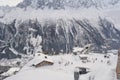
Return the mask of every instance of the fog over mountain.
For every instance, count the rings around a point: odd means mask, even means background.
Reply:
[[[86,45],[87,44],[93,44],[94,46],[94,51],[102,51],[106,49],[116,49],[120,48],[120,29],[119,21],[118,21],[120,18],[119,14],[120,10],[120,0],[24,0],[24,1],[18,4],[17,6],[13,7],[0,7],[0,55],[1,55],[5,54],[8,50],[12,49],[18,52],[18,53],[31,54],[35,51],[41,47],[43,52],[49,54],[53,54],[53,53],[57,54],[61,52],[64,53],[68,53],[72,52],[73,48],[77,46],[82,47]],[[119,13],[115,15],[114,16],[115,13]],[[7,58],[9,57],[8,55]]]

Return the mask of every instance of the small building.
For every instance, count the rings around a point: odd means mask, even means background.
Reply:
[[[87,44],[83,49],[81,52],[81,54],[89,54],[92,49],[93,45],[94,44]]]
[[[49,58],[50,57],[42,53],[37,52],[35,55],[35,57],[32,61],[34,62],[30,65],[35,67],[37,67],[35,68],[44,66],[53,65],[54,64],[53,60]]]
[[[77,67],[79,70],[79,74],[85,74],[89,72],[89,68],[83,67]]]
[[[44,61],[37,63],[39,64],[33,65],[37,68],[39,67],[52,65],[54,64],[52,61],[42,60]]]
[[[73,54],[76,55],[80,54],[83,49],[83,48],[78,47],[74,47],[73,50]]]
[[[80,56],[78,57],[82,60],[87,60],[89,58],[86,56]]]
[[[87,44],[84,48],[76,47],[73,48],[73,53],[74,55],[83,54],[89,54],[93,47],[93,44]]]
[[[74,80],[79,80],[79,76],[83,74],[86,74],[90,71],[89,68],[83,67],[75,67],[74,76]]]

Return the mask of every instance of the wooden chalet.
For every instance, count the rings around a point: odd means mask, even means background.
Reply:
[[[38,63],[38,64],[35,65],[36,68],[44,66],[54,65],[52,64],[55,64],[51,61],[43,60],[43,61]]]

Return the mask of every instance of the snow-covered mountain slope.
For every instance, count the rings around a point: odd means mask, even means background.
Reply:
[[[12,7],[6,6],[0,6],[0,18],[2,18],[6,15],[5,14],[11,11]]]
[[[89,72],[83,75],[80,75],[79,79],[82,80],[116,80],[116,71],[117,59],[117,55],[115,55],[112,53],[106,55],[110,57],[105,57],[106,54],[98,54],[92,53],[85,55],[79,54],[81,55],[71,55],[73,54],[50,56],[45,55],[39,53],[39,55],[36,55],[33,60],[32,60],[21,69],[16,75],[9,77],[6,79],[5,80],[35,80],[57,80],[74,80],[74,72],[76,67],[81,67],[88,68],[89,70]],[[54,65],[48,66],[44,66],[36,68],[37,67],[32,66],[33,64],[41,62],[43,60],[53,61]],[[82,57],[87,57],[87,59],[86,60],[82,60]],[[45,56],[48,58],[46,60]]]
[[[106,17],[110,17],[112,20],[113,22],[114,20],[114,26],[115,24],[116,28],[120,30],[120,24],[119,19],[120,21],[120,14],[119,16],[120,12],[120,8],[118,7],[119,8],[116,7],[112,9],[103,10],[103,13],[107,14],[106,15]]]
[[[47,53],[58,54],[59,52],[68,53],[72,52],[73,48],[73,47],[78,46],[82,47],[87,44],[94,44],[94,50],[98,51],[103,51],[103,49],[117,49],[119,48],[120,40],[120,31],[118,30],[119,26],[120,25],[115,23],[119,20],[117,18],[117,21],[112,20],[110,16],[115,11],[111,11],[117,6],[119,9],[119,0],[109,0],[105,1],[99,0],[94,1],[92,0],[75,0],[77,1],[71,0],[24,0],[24,1],[20,3],[17,7],[13,8],[10,12],[5,14],[0,20],[0,46],[4,46],[8,44],[9,48],[16,50],[19,53],[26,53],[24,54],[33,53],[36,49],[37,48],[42,47],[43,52]],[[108,9],[109,9],[111,8],[110,14],[108,14]],[[4,50],[0,51],[1,55]],[[96,6],[101,8],[100,9],[96,8]],[[61,7],[65,8],[66,9],[61,9]],[[78,6],[80,8],[75,8]],[[113,19],[114,15],[112,15]],[[104,10],[106,9],[107,11]]]
[[[36,9],[40,8],[43,9],[47,8],[52,9],[59,9],[74,8],[88,8],[92,7],[97,8],[101,8],[112,7],[116,5],[119,5],[120,3],[120,1],[118,0],[24,0],[24,1],[18,4],[17,6],[23,8],[29,7],[28,6]]]
[[[6,25],[2,23],[1,24],[1,40],[5,41],[6,43],[10,43],[10,47],[14,48],[16,50],[21,53],[24,53],[26,50],[25,48],[27,47],[27,49],[28,52],[30,48],[30,50],[33,51],[35,50],[35,43],[31,43],[31,40],[40,36],[42,37],[42,43],[41,43],[43,51],[47,53],[51,53],[54,52],[58,53],[62,51],[63,52],[71,52],[74,46],[79,46],[83,47],[85,45],[90,43],[95,44],[96,49],[100,48],[101,50],[102,46],[107,46],[108,49],[115,49],[119,48],[120,38],[120,31],[116,29],[114,25],[111,20],[105,19],[103,16],[99,15],[99,11],[95,11],[97,12],[95,13],[90,10],[89,11],[85,10],[85,11],[79,13],[79,10],[78,12],[74,12],[74,10],[72,14],[72,11],[68,13],[68,11],[61,10],[59,11],[54,11],[44,10],[46,11],[38,10],[29,10],[25,11],[21,9],[16,9],[8,14],[2,19],[1,20],[5,22],[3,23],[9,23]],[[91,11],[91,12],[89,15],[88,12]],[[40,44],[36,44],[39,46],[40,46]],[[32,12],[32,13],[29,12],[33,11]],[[49,13],[49,14],[47,13],[48,11]],[[25,15],[20,15],[23,14]],[[39,43],[39,38],[38,41]]]
[[[28,15],[27,16],[28,12],[24,11],[21,10],[20,14],[24,14],[23,16],[21,15],[16,16],[20,13],[16,11],[16,15],[14,15],[12,14],[14,11],[10,14],[5,16],[2,20],[7,21],[7,19],[10,24],[4,25],[6,24],[1,23],[1,34],[0,38],[7,43],[6,46],[9,42],[9,46],[13,48],[17,51],[21,53],[26,53],[26,51],[30,51],[30,53],[34,53],[36,47],[38,47],[42,45],[42,48],[43,52],[47,53],[51,53],[55,52],[57,55],[60,51],[61,52],[67,53],[72,52],[73,47],[77,46],[81,46],[82,47],[87,44],[94,44],[95,50],[99,50],[103,48],[103,47],[107,47],[107,49],[115,49],[119,48],[120,38],[120,31],[116,29],[113,23],[103,17],[99,17],[99,16],[93,13],[92,15],[87,15],[87,13],[88,11],[81,13],[73,13],[66,14],[69,12],[63,11],[46,11],[36,10],[31,13]],[[36,41],[37,42],[33,43],[30,41],[33,40],[36,39]],[[40,44],[41,38],[39,41],[39,37],[43,38],[42,39],[42,41]],[[47,14],[47,12],[51,13],[52,14]],[[13,22],[9,22],[10,21],[14,21]],[[4,41],[3,44],[4,46]]]

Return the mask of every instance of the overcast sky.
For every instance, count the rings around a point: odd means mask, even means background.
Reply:
[[[20,2],[24,0],[22,0],[0,0],[0,6],[7,6],[5,5],[14,6],[16,5]]]

